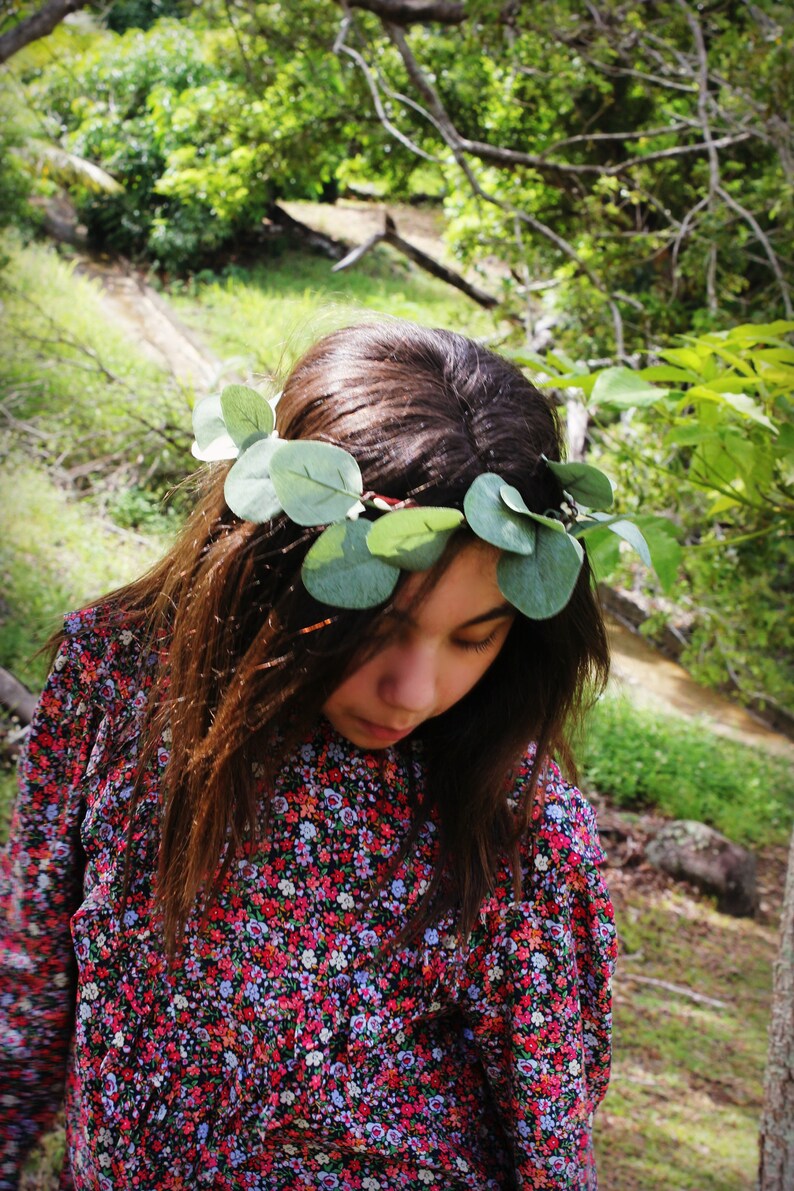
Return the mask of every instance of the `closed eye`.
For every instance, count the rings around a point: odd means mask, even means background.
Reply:
[[[461,640],[456,642],[459,647],[468,651],[473,651],[486,652],[494,643],[497,636],[497,629],[495,628],[485,639],[478,641],[465,641]]]

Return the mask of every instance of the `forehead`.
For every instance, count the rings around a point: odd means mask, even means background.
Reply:
[[[499,551],[486,543],[473,543],[464,547],[451,561],[435,583],[426,592],[422,592],[426,576],[422,573],[411,575],[403,585],[395,601],[394,608],[396,613],[425,631],[436,633],[447,632],[493,613],[495,617],[512,615],[512,610],[498,588],[496,573]]]

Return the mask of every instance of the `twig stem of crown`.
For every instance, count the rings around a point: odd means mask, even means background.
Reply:
[[[593,530],[609,529],[631,544],[650,566],[648,547],[639,529],[627,518],[606,513],[614,498],[608,477],[590,464],[545,462],[560,482],[571,510],[567,516],[559,509],[531,512],[518,491],[493,472],[480,474],[469,487],[462,508],[416,506],[409,500],[395,502],[364,491],[360,469],[354,457],[340,447],[318,440],[281,440],[275,430],[274,405],[250,387],[233,385],[197,404],[193,411],[194,455],[204,461],[236,459],[226,478],[224,493],[230,510],[242,519],[262,524],[283,513],[302,527],[326,526],[306,554],[301,571],[304,587],[320,602],[348,609],[370,608],[391,597],[401,570],[425,571],[439,560],[452,534],[465,522],[477,537],[501,550],[496,579],[504,598],[528,618],[542,620],[555,615],[569,603],[585,556],[579,538]],[[367,510],[379,514],[374,520],[359,517]]]

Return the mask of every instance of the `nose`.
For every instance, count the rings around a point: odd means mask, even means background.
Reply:
[[[405,643],[393,646],[383,653],[383,666],[378,685],[378,695],[387,706],[416,715],[428,715],[435,705],[437,678],[437,664],[434,650]]]

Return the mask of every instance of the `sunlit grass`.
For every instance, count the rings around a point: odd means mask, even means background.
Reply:
[[[625,698],[607,695],[591,711],[577,756],[585,784],[602,792],[623,807],[638,809],[651,806],[670,817],[705,821],[739,843],[783,842],[791,831],[794,814],[794,773],[788,760],[716,735],[706,725],[633,707]]]
[[[329,259],[286,250],[266,262],[249,268],[230,267],[223,276],[201,272],[189,283],[171,289],[169,296],[184,321],[201,332],[226,364],[245,372],[283,375],[298,356],[322,334],[370,316],[400,318],[434,326],[440,326],[485,339],[503,338],[507,331],[488,313],[440,282],[407,269],[376,252],[354,270],[341,275],[332,273]]]

